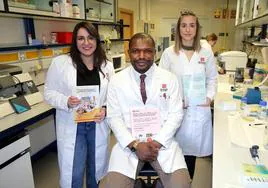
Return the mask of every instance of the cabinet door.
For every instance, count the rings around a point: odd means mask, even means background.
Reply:
[[[100,2],[97,0],[86,0],[86,19],[95,21],[99,21],[100,19]]]
[[[268,14],[268,0],[259,0],[258,9],[258,11],[257,16],[261,16],[265,14]]]
[[[63,17],[73,18],[72,5],[73,4],[62,3],[58,3],[61,1],[49,0],[10,0],[6,1],[8,2],[9,11],[12,12],[30,14],[39,15],[43,16],[47,16],[60,17],[60,15]],[[76,3],[78,6],[80,10],[80,18],[84,18],[84,0],[77,0]]]
[[[242,23],[243,11],[244,0],[238,0],[237,3],[237,8],[236,21],[236,25]]]
[[[254,0],[244,0],[243,12],[242,23],[246,21],[248,21],[252,19],[253,17],[253,16]]]
[[[101,4],[101,21],[114,22],[115,15],[114,0],[103,0],[105,1],[101,1],[100,6]]]
[[[4,5],[3,0],[0,0],[0,11],[3,11],[4,9]]]
[[[10,13],[11,12],[23,13],[30,14],[42,15],[51,16],[58,16],[57,14],[52,11],[52,5],[50,5],[51,0],[41,0],[43,1],[35,0],[8,0],[8,5]]]

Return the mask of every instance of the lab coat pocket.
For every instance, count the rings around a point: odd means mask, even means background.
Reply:
[[[203,124],[211,123],[211,110],[210,106],[198,106],[196,107],[198,114],[198,118],[202,123],[203,121]]]
[[[102,123],[96,125],[96,140],[97,138],[96,145],[97,147],[103,145],[108,145],[108,140],[110,132],[110,130],[108,126],[104,120],[103,122],[100,122]]]

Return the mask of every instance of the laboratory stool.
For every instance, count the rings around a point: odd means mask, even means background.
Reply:
[[[149,162],[145,162],[145,163],[140,172],[139,171],[139,176],[145,176],[147,177],[146,181],[147,180],[146,186],[148,187],[146,188],[152,188],[153,186],[153,182],[152,178],[153,176],[155,177],[159,175],[157,173],[150,164]]]

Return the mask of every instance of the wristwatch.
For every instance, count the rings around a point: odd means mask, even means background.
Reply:
[[[136,140],[130,149],[132,152],[136,152],[138,144],[140,143]]]

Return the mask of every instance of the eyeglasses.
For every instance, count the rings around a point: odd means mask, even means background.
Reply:
[[[152,48],[142,49],[133,48],[128,51],[132,54],[140,54],[142,52],[147,55],[151,55],[155,53],[155,49]]]

